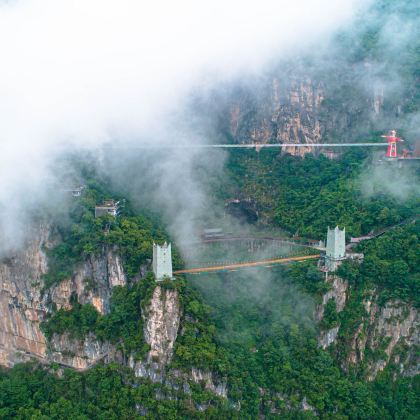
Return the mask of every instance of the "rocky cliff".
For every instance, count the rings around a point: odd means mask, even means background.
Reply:
[[[182,310],[179,297],[177,290],[168,290],[158,285],[154,290],[153,295],[149,304],[143,312],[144,322],[144,334],[145,340],[150,347],[150,349],[144,360],[136,361],[131,357],[129,361],[129,365],[134,371],[136,376],[149,378],[151,381],[165,384],[176,389],[181,381],[183,390],[188,393],[190,392],[190,381],[198,384],[202,384],[204,388],[222,397],[227,397],[227,386],[225,382],[216,379],[212,372],[202,370],[193,368],[187,371],[182,371],[169,367],[173,356],[173,352],[178,334],[182,334],[180,327],[182,315]]]
[[[336,310],[338,314],[344,309],[347,298],[348,282],[335,275],[330,275],[326,280],[330,288],[322,297],[322,303],[317,308],[315,317],[318,322],[323,321],[325,304],[326,305],[332,298],[336,305]],[[332,328],[321,330],[318,341],[319,345],[324,349],[328,347],[331,344],[335,342],[339,331],[339,326],[334,326]]]
[[[47,310],[45,297],[41,296],[42,277],[47,271],[47,260],[43,248],[50,244],[50,231],[48,226],[42,225],[32,233],[32,238],[28,243],[25,249],[8,258],[1,261],[0,270],[0,364],[10,366],[19,361],[31,356],[46,358],[46,341],[44,335],[40,329],[40,323],[43,319]]]
[[[420,360],[418,354],[418,350],[420,343],[419,332],[420,320],[419,311],[411,305],[394,299],[380,305],[377,291],[373,290],[363,301],[364,314],[359,320],[357,327],[349,337],[340,336],[340,324],[328,329],[321,329],[318,339],[318,345],[325,349],[335,344],[342,344],[347,350],[346,355],[342,362],[343,369],[347,371],[353,367],[363,369],[366,377],[370,381],[375,379],[376,375],[390,363],[395,363],[400,374],[410,376],[420,373]],[[323,320],[325,304],[331,299],[335,301],[338,314],[346,310],[346,304],[352,291],[346,281],[337,276],[330,276],[327,281],[330,287],[329,291],[323,295],[322,302],[317,308],[316,317],[319,322]]]
[[[178,292],[175,290],[166,290],[157,285],[154,291],[149,305],[145,310],[143,314],[144,320],[144,334],[145,340],[150,348],[145,360],[135,362],[131,358],[130,365],[134,370],[136,375],[142,377],[147,377],[154,381],[162,381],[165,375],[165,369],[167,365],[171,361],[173,354],[173,350],[179,327],[180,321],[180,306]]]
[[[102,254],[79,265],[74,272],[73,276],[47,290],[43,290],[44,283],[43,276],[47,273],[48,267],[45,250],[53,245],[57,240],[48,224],[42,224],[33,229],[25,247],[14,255],[0,262],[0,365],[11,366],[18,362],[34,357],[46,362],[54,361],[79,369],[87,368],[110,352],[109,344],[99,342],[90,336],[82,343],[65,336],[59,337],[55,335],[49,344],[40,327],[41,323],[54,308],[71,308],[70,299],[73,294],[77,295],[80,303],[92,303],[100,313],[107,313],[112,289],[115,285],[124,285],[126,280],[120,258],[113,250],[104,249]]]
[[[417,309],[398,300],[390,300],[383,306],[379,306],[374,295],[364,302],[366,313],[351,341],[351,349],[347,361],[347,366],[359,365],[366,361],[367,380],[371,380],[391,362],[395,363],[398,367],[399,373],[408,376],[413,376],[420,373],[420,359],[418,353],[420,343],[419,336],[420,317]]]
[[[244,83],[219,97],[210,105],[218,116],[219,126],[231,141],[237,143],[295,143],[308,144],[308,147],[292,147],[281,150],[295,155],[303,155],[310,152],[326,153],[325,149],[321,151],[310,147],[310,143],[341,142],[366,136],[370,130],[385,130],[393,126],[401,128],[406,126],[406,116],[402,112],[404,101],[403,95],[386,92],[379,78],[376,83],[372,83],[378,70],[374,63],[367,61],[351,66],[345,61],[319,62],[315,59],[312,63],[295,63],[281,66],[258,80]]]
[[[67,310],[72,308],[71,300],[74,295],[81,304],[91,303],[102,314],[107,314],[110,309],[110,297],[115,286],[124,286],[127,282],[121,259],[115,249],[104,249],[100,255],[93,257],[78,265],[71,278],[66,279],[48,289],[44,289],[44,276],[49,268],[45,250],[54,245],[59,239],[54,237],[52,227],[45,223],[34,229],[24,248],[11,257],[0,262],[0,365],[9,367],[20,362],[35,358],[44,363],[55,363],[80,370],[86,369],[101,361],[111,361],[126,362],[115,346],[97,339],[91,332],[82,340],[73,338],[67,333],[60,335],[54,333],[48,341],[40,326],[50,313],[61,308]],[[189,392],[190,387],[189,382],[201,383],[206,389],[224,397],[228,396],[225,382],[216,381],[212,373],[193,368],[188,371],[182,371],[169,368],[183,315],[177,290],[169,290],[157,285],[154,290],[150,301],[142,311],[144,329],[143,335],[150,349],[144,359],[138,360],[133,356],[129,357],[128,364],[138,377],[146,377],[153,381],[173,386],[181,381],[185,392]]]
[[[275,142],[284,143],[297,143],[308,144],[308,147],[295,148],[291,147],[283,151],[293,154],[303,154],[313,151],[309,144],[323,141],[322,140],[325,129],[321,116],[321,105],[324,98],[324,90],[322,84],[307,77],[273,77],[265,83],[265,87],[257,94],[248,89],[242,89],[233,96],[227,113],[230,117],[228,125],[228,133],[237,143],[248,143],[252,142],[265,143]]]

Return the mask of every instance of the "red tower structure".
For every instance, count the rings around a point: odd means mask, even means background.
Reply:
[[[397,158],[397,142],[403,141],[402,139],[396,136],[396,130],[391,130],[389,135],[384,135],[380,136],[387,139],[388,146],[387,150],[386,157],[391,158]]]

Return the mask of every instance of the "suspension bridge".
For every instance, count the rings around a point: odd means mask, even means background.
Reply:
[[[323,242],[314,240],[305,242],[288,238],[261,236],[237,236],[232,235],[224,237],[208,238],[204,239],[198,242],[187,243],[181,244],[184,258],[189,262],[190,267],[180,270],[174,271],[174,274],[196,274],[208,272],[225,271],[235,271],[246,268],[262,266],[270,268],[272,265],[299,262],[320,257],[320,251],[326,250]]]
[[[252,143],[230,144],[196,144],[192,143],[186,144],[179,143],[173,144],[154,144],[129,147],[129,149],[162,149],[160,148],[169,149],[255,149],[258,151],[264,148],[278,148],[303,147],[307,148],[312,147],[324,148],[327,147],[382,147],[387,146],[387,143],[364,142],[366,143]],[[126,149],[126,147],[110,146],[109,149]]]
[[[178,149],[255,149],[258,153],[263,149],[278,149],[282,150],[290,148],[338,148],[361,147],[387,147],[386,158],[387,161],[397,161],[401,163],[404,161],[409,162],[414,162],[420,160],[417,149],[414,153],[407,149],[404,149],[402,154],[397,154],[397,141],[404,141],[394,135],[380,136],[387,138],[387,142],[363,142],[341,143],[256,143],[258,142],[235,144],[227,144],[175,143],[146,144],[128,147],[118,146],[107,146],[106,149],[113,150],[123,150],[127,149],[132,150],[146,150],[169,149],[169,150]],[[393,129],[392,133],[397,133]]]
[[[278,264],[285,264],[293,262],[300,262],[312,259],[318,259],[320,256],[320,254],[314,254],[312,255],[308,255],[302,256],[271,259],[232,264],[214,266],[194,268],[173,271],[173,275],[186,274],[197,274],[209,272],[228,271],[237,271],[238,269],[255,267],[262,266],[269,268],[273,265]]]

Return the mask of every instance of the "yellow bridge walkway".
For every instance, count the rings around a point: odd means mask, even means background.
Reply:
[[[198,268],[194,268],[179,270],[173,272],[174,275],[183,274],[192,274],[206,272],[210,272],[228,270],[232,270],[249,267],[262,266],[274,264],[282,264],[292,262],[304,261],[305,260],[319,258],[321,254],[310,255],[284,258],[265,260],[243,263],[234,264],[217,266]]]

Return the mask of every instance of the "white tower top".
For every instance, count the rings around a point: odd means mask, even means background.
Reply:
[[[342,231],[336,225],[335,229],[331,229],[328,227],[327,239],[326,254],[327,257],[336,260],[345,258],[345,227]]]
[[[153,272],[157,281],[161,281],[166,277],[172,278],[173,276],[172,266],[171,245],[170,243],[168,244],[165,242],[163,246],[158,245],[154,243],[153,246]]]

